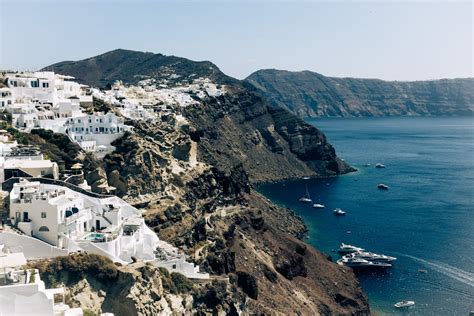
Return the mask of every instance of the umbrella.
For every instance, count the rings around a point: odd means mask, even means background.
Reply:
[[[71,169],[81,169],[83,165],[79,163],[75,163],[75,164],[71,166]]]

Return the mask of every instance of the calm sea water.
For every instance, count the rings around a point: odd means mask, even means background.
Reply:
[[[413,315],[468,315],[474,308],[474,120],[470,118],[360,118],[354,119],[319,119],[308,121],[324,132],[337,151],[338,155],[357,168],[358,172],[336,178],[307,180],[312,199],[326,205],[324,210],[313,209],[310,205],[298,203],[298,198],[304,194],[305,180],[263,185],[258,190],[275,202],[293,209],[304,218],[309,227],[309,242],[335,259],[339,256],[334,251],[341,242],[354,244],[368,250],[398,257],[393,267],[383,273],[358,275],[362,285],[368,295],[372,307],[378,314]],[[417,306],[407,311],[401,312],[394,309],[393,304],[404,299],[415,300]],[[337,217],[331,212],[338,206],[347,212],[346,217]],[[390,186],[390,190],[382,191],[375,188],[380,182]],[[379,162],[385,164],[387,169],[377,169],[373,166]],[[418,269],[426,269],[428,273],[420,273]],[[370,163],[371,167],[363,166]]]

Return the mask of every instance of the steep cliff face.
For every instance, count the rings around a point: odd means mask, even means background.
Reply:
[[[61,63],[62,73],[75,76],[87,84],[106,83],[116,79],[133,84],[144,73],[158,81],[164,78],[174,78],[171,84],[185,84],[179,78],[192,78],[193,71],[200,69],[199,76],[205,76],[226,87],[226,94],[219,96],[209,96],[200,100],[199,104],[177,109],[181,115],[164,115],[156,123],[127,122],[135,126],[134,133],[128,133],[113,143],[116,149],[102,160],[98,168],[104,171],[107,183],[117,188],[117,194],[138,207],[142,207],[148,225],[154,229],[161,238],[179,247],[203,269],[217,276],[217,281],[203,285],[192,292],[192,305],[182,298],[177,305],[187,306],[186,311],[233,315],[297,313],[312,315],[349,314],[366,315],[370,313],[367,300],[352,272],[331,262],[328,258],[301,240],[307,230],[303,221],[290,210],[275,206],[252,189],[252,182],[284,179],[306,175],[331,176],[350,171],[350,167],[337,158],[334,150],[320,131],[283,109],[272,108],[254,92],[254,88],[216,72],[214,68],[202,67],[186,60],[174,65],[168,58],[165,66],[143,68],[136,58],[163,59],[159,56],[131,52],[129,61],[120,50],[120,61],[109,76],[106,68],[112,65],[106,54],[83,61]],[[127,298],[129,286],[122,292],[107,292],[108,299],[126,303],[131,315],[163,310],[158,297],[151,301],[145,289],[146,312],[135,308],[140,302],[140,295],[133,296],[133,305]],[[93,79],[88,77],[87,68],[96,73]],[[189,63],[193,66],[186,71],[180,67]],[[163,281],[164,275],[155,275]]]
[[[264,97],[274,106],[281,107],[289,110],[300,117],[314,117],[335,116],[348,117],[371,116],[419,116],[472,115],[474,111],[474,78],[408,82],[386,81],[371,79],[335,78],[327,77],[310,71],[294,72],[268,69],[270,70],[260,70],[250,75],[246,80],[257,88]]]
[[[253,182],[285,179],[307,175],[322,176],[331,176],[348,172],[353,170],[337,157],[334,149],[326,140],[324,134],[312,126],[299,119],[284,109],[271,108],[257,95],[247,90],[240,90],[233,94],[211,99],[200,107],[187,108],[184,113],[194,128],[191,135],[199,145],[199,158],[207,163],[227,168],[239,163],[243,164]]]

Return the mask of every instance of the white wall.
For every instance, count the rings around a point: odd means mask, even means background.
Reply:
[[[28,260],[32,259],[47,258],[51,258],[59,256],[64,256],[68,254],[67,250],[57,248],[52,246],[47,243],[35,238],[8,232],[0,232],[0,244],[3,244],[10,249],[13,253],[23,252],[25,256]]]

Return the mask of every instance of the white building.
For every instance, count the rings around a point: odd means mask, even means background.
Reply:
[[[10,216],[18,228],[28,236],[33,236],[53,247],[73,251],[81,250],[106,256],[115,262],[125,264],[133,261],[132,257],[165,267],[172,271],[180,272],[191,278],[208,278],[208,273],[199,273],[199,268],[188,262],[183,254],[179,253],[177,249],[169,244],[160,240],[156,234],[146,225],[140,211],[130,205],[118,197],[109,197],[101,198],[96,195],[81,193],[62,186],[45,184],[23,180],[14,185],[10,198]],[[0,242],[2,242],[2,237],[0,232]]]
[[[92,115],[85,115],[68,118],[64,126],[65,133],[74,141],[81,145],[82,148],[88,151],[96,151],[101,148],[112,149],[111,143],[122,136],[127,131],[131,131],[133,128],[124,124],[124,120],[118,117],[113,113],[108,113],[104,114],[99,112]]]
[[[0,316],[80,316],[84,314],[81,308],[71,308],[62,302],[55,303],[54,295],[62,295],[64,300],[64,288],[46,289],[45,284],[41,279],[38,269],[24,269],[27,262],[23,253],[19,252],[12,253],[5,245],[0,245]]]
[[[7,106],[13,104],[13,99],[11,90],[8,88],[0,88],[0,110],[4,110]]]
[[[82,115],[81,105],[87,105],[92,103],[92,95],[87,95],[87,86],[68,80],[75,78],[56,74],[53,72],[35,72],[33,73],[18,73],[6,74],[8,88],[1,91],[0,96],[6,95],[0,99],[0,106],[3,103],[7,110],[12,113],[13,125],[17,128],[28,131],[34,128],[43,128],[50,129],[56,132],[65,122],[67,118]]]
[[[48,176],[54,179],[59,179],[59,169],[57,163],[49,160],[18,159],[5,159],[5,157],[0,157],[0,183],[11,177],[29,176],[34,177],[43,177]]]

